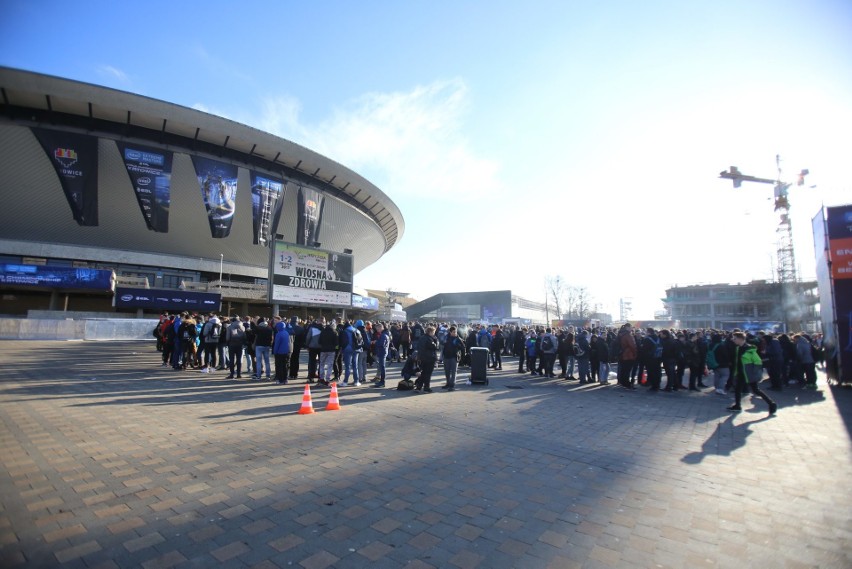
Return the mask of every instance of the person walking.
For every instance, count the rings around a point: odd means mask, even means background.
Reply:
[[[770,415],[775,415],[777,408],[776,403],[760,389],[759,384],[763,374],[763,362],[757,351],[757,347],[746,342],[746,335],[740,331],[733,332],[732,338],[736,348],[734,359],[734,371],[735,403],[726,409],[736,413],[742,410],[741,403],[742,392],[748,387],[754,395],[762,398],[768,405]]]

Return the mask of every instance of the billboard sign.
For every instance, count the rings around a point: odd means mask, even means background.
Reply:
[[[352,255],[317,249],[288,243],[281,241],[275,241],[271,257],[269,298],[271,303],[300,304],[321,306],[352,307],[353,271],[354,264]]]
[[[143,309],[197,312],[204,312],[219,311],[221,304],[221,295],[217,293],[208,293],[167,289],[152,289],[121,287],[116,287],[113,305],[117,308]]]
[[[48,287],[58,289],[85,289],[106,291],[112,291],[114,286],[114,273],[110,270],[84,268],[60,267],[40,265],[0,264],[0,284],[21,286]]]

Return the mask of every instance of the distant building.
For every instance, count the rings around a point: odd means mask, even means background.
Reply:
[[[795,283],[799,291],[796,306],[785,306],[782,300],[782,284],[777,282],[753,281],[746,284],[721,284],[678,286],[669,288],[663,301],[670,318],[680,322],[681,327],[689,329],[707,328],[724,329],[739,328],[743,329],[787,331],[790,322],[795,322],[800,329],[813,332],[819,329],[817,281]]]
[[[501,323],[508,322],[527,324],[543,324],[548,321],[548,309],[544,303],[533,302],[514,295],[509,290],[491,291],[448,293],[440,293],[407,307],[408,320],[436,320],[460,323],[475,322]],[[549,313],[551,317],[556,314],[551,306]]]

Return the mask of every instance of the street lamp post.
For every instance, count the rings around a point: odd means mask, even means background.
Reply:
[[[220,291],[222,287],[223,269],[223,257],[224,257],[223,253],[220,253],[220,264],[219,281],[219,285]]]

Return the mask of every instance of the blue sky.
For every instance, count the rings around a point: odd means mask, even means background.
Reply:
[[[559,275],[569,284],[585,287],[602,309],[616,313],[619,297],[632,298],[635,318],[650,318],[668,286],[771,278],[775,261],[777,214],[773,212],[771,186],[747,185],[736,191],[717,174],[732,164],[755,176],[775,178],[775,154],[781,154],[785,180],[807,167],[817,188],[793,188],[791,198],[797,265],[803,278],[815,275],[811,220],[821,206],[852,202],[850,162],[852,117],[852,4],[846,0],[703,2],[376,2],[81,2],[76,4],[6,0],[0,30],[0,64],[113,87],[222,115],[306,145],[361,173],[398,203],[407,223],[402,243],[355,278],[359,287],[404,290],[420,298],[447,291],[510,289],[531,300],[544,300],[544,278]]]

